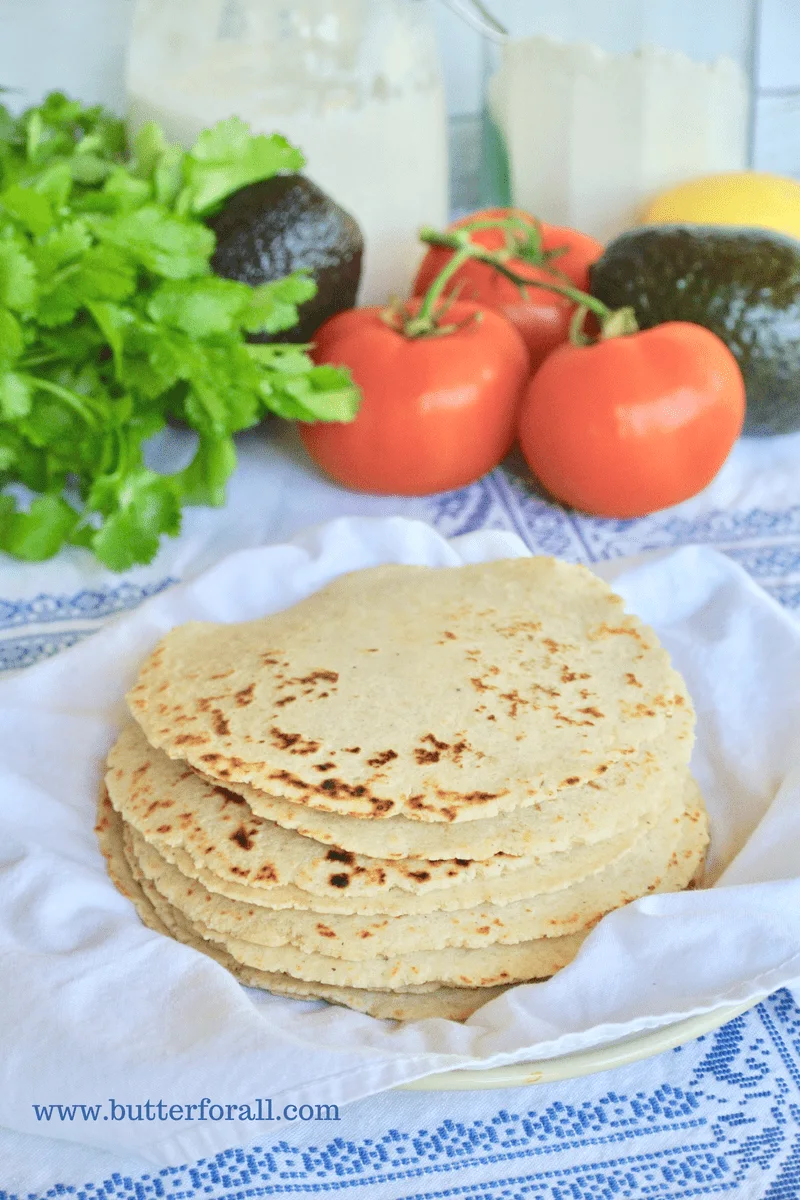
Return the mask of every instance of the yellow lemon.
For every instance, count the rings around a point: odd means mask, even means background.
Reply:
[[[649,204],[642,217],[643,224],[666,223],[750,226],[772,230],[800,239],[800,182],[773,174],[751,171],[742,171],[705,176],[664,191]]]

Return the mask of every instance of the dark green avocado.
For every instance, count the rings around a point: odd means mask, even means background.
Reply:
[[[690,321],[705,326],[724,340],[737,359],[746,384],[747,406],[744,434],[759,436],[800,431],[800,241],[772,232],[754,228],[672,225],[653,225],[631,230],[612,241],[590,271],[590,292],[612,308],[632,305],[641,329],[672,320]]]
[[[363,240],[357,221],[315,184],[301,174],[287,174],[253,184],[234,193],[208,222],[217,237],[217,248],[210,264],[217,275],[253,285],[280,279],[297,270],[306,269],[317,283],[317,295],[301,306],[299,324],[276,335],[257,335],[252,341],[308,342],[328,317],[355,306],[361,271]]]

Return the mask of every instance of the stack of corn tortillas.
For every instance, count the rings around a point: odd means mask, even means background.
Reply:
[[[243,982],[281,995],[328,999],[383,1018],[465,1017],[512,984],[548,977],[571,961],[601,916],[645,894],[687,888],[701,875],[709,836],[705,807],[688,770],[694,720],[690,698],[652,631],[624,612],[621,599],[586,569],[547,558],[522,558],[454,568],[383,566],[344,576],[289,610],[238,626],[191,623],[169,632],[146,661],[128,699],[132,717],[109,757],[97,831],[113,878],[149,925],[217,958]]]

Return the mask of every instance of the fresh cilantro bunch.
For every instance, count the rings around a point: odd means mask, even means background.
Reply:
[[[241,186],[304,166],[303,156],[281,136],[255,136],[235,117],[203,133],[189,152],[167,143],[156,125],[144,127],[128,157],[122,123],[101,108],[88,109],[57,93],[16,119],[0,106],[0,549],[27,561],[50,558],[65,544],[85,546],[114,571],[152,560],[162,535],[179,533],[182,504],[220,504],[237,458],[232,434],[258,423],[267,411],[302,420],[351,420],[360,397],[347,372],[314,364],[299,345],[248,344],[247,334],[279,332],[297,323],[297,306],[314,295],[315,283],[302,273],[256,287],[216,277],[209,266],[216,239],[203,220]],[[199,434],[198,450],[188,468],[166,477],[145,466],[144,446],[171,418],[187,423]]]

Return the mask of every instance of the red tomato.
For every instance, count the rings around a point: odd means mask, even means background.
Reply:
[[[298,431],[309,454],[322,469],[348,488],[382,494],[421,495],[459,488],[481,477],[503,459],[514,441],[519,402],[529,373],[526,350],[518,334],[504,318],[469,303],[455,302],[447,313],[446,324],[459,326],[455,332],[411,339],[386,325],[378,308],[354,309],[334,316],[315,334],[314,361],[349,367],[363,394],[362,407],[353,422],[301,424]]]
[[[688,499],[703,489],[719,471],[743,426],[746,395],[741,373],[731,352],[715,334],[693,323],[669,322],[648,330],[579,347],[568,344],[556,350],[530,382],[521,410],[519,438],[522,451],[533,472],[554,498],[592,515],[621,518],[642,516]]]
[[[567,339],[574,304],[565,298],[539,288],[529,288],[524,298],[516,284],[506,279],[490,266],[473,260],[465,263],[448,284],[446,295],[458,288],[458,299],[474,301],[503,313],[518,329],[529,350],[532,370],[536,370],[552,350]],[[574,230],[540,223],[543,249],[550,250],[567,245],[567,252],[553,260],[553,267],[566,275],[575,286],[584,291],[589,291],[589,266],[601,256],[604,248],[595,239]],[[454,252],[445,248],[431,247],[424,258],[413,286],[413,295],[423,295]],[[462,228],[471,221],[516,216],[534,225],[536,220],[529,214],[515,209],[488,209],[463,218],[449,227],[452,231]],[[498,229],[473,231],[471,239],[492,250],[501,249],[505,244],[505,233]],[[553,281],[553,275],[543,268],[535,268],[518,259],[509,259],[507,265],[514,271],[534,280]]]

